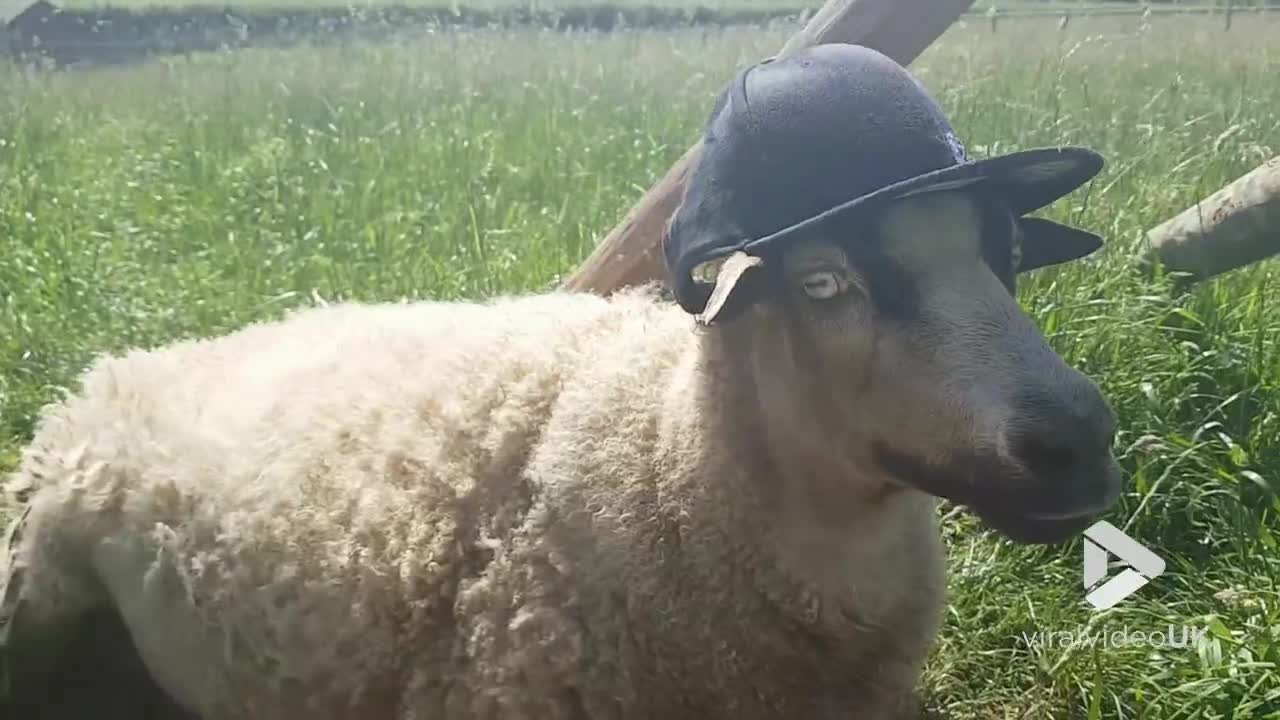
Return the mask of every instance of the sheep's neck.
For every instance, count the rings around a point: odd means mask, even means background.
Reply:
[[[683,417],[698,417],[704,426],[689,431],[701,437],[703,448],[719,448],[717,452],[696,457],[707,466],[690,474],[705,481],[697,491],[725,536],[750,539],[741,550],[763,590],[773,601],[804,620],[849,630],[864,613],[876,615],[890,599],[865,595],[861,588],[886,558],[895,556],[904,537],[894,524],[911,522],[929,500],[913,492],[898,489],[873,472],[865,471],[845,449],[833,447],[825,430],[806,418],[800,402],[784,408],[762,399],[758,375],[737,349],[714,337],[705,337],[684,381],[697,387],[685,387],[679,394],[696,402],[700,413],[689,407]]]

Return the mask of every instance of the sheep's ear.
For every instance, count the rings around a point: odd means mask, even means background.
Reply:
[[[727,257],[719,266],[715,276],[715,285],[703,311],[696,316],[697,321],[704,325],[711,325],[719,318],[727,316],[726,309],[735,295],[735,289],[740,291],[736,294],[740,296],[747,291],[742,288],[744,279],[752,270],[764,266],[763,258],[738,251]],[[742,306],[741,302],[733,305]]]
[[[1103,245],[1103,239],[1096,234],[1041,218],[1025,217],[1018,220],[1021,237],[1021,258],[1017,269],[1018,273],[1077,260],[1093,253]]]

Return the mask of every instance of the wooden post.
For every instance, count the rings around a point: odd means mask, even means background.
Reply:
[[[1226,0],[1225,19],[1225,30],[1230,30],[1232,23],[1233,7],[1234,3],[1233,0]]]
[[[878,50],[903,65],[908,65],[972,5],[973,0],[828,0],[801,29],[785,43],[779,55],[787,55],[805,47],[838,42],[863,45]],[[606,294],[623,287],[647,282],[663,277],[661,238],[666,224],[680,202],[687,176],[699,157],[701,146],[699,141],[679,159],[659,182],[650,189],[562,285],[565,289]]]
[[[1188,273],[1190,281],[1203,280],[1272,256],[1280,252],[1280,155],[1147,232],[1147,246],[1143,250],[1142,264],[1149,265],[1157,259],[1167,270]]]

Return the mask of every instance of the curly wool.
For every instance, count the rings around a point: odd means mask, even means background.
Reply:
[[[905,492],[869,514],[844,547],[805,546],[781,516],[780,476],[758,449],[762,410],[742,385],[722,331],[697,328],[690,317],[644,290],[612,297],[553,293],[480,303],[348,304],[307,310],[223,336],[99,360],[84,377],[82,391],[46,411],[9,489],[31,506],[13,561],[25,565],[26,631],[58,627],[97,605],[118,609],[152,675],[170,694],[204,718],[400,718],[404,719],[889,717],[908,696],[936,624],[942,581],[932,498]]]

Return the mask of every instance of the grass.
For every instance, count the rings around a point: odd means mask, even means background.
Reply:
[[[34,75],[0,70],[0,470],[12,467],[40,406],[67,386],[94,353],[224,331],[323,298],[475,297],[550,287],[695,138],[714,94],[733,69],[778,47],[784,29],[565,37],[549,34],[444,34],[411,45],[246,52],[71,74]],[[981,22],[955,28],[916,65],[978,156],[1036,145],[1082,142],[1104,151],[1110,164],[1092,187],[1053,207],[1049,214],[1104,232],[1111,243],[1091,261],[1040,273],[1022,288],[1020,297],[1060,353],[1100,381],[1122,420],[1116,446],[1129,480],[1126,496],[1108,518],[1167,559],[1168,572],[1111,611],[1095,614],[1082,601],[1079,541],[1042,549],[1002,542],[962,512],[947,515],[951,608],[924,682],[931,707],[949,720],[1117,718],[1188,720],[1280,718],[1280,326],[1267,321],[1280,297],[1275,263],[1262,263],[1179,294],[1137,272],[1130,258],[1142,231],[1280,151],[1277,20],[1253,19],[1225,35],[1217,22],[1185,19],[1075,21],[1063,32],[1051,21],[993,33]],[[1034,646],[1023,638],[1048,631],[1166,632],[1170,625],[1208,631],[1189,647]]]
[[[262,8],[332,6],[360,8],[390,5],[411,5],[451,7],[455,0],[336,0],[321,2],[314,0],[63,0],[56,5],[69,8],[144,8],[206,6],[258,7]],[[620,7],[657,6],[662,7],[702,7],[731,9],[818,8],[824,0],[456,0],[457,5],[482,8],[534,7],[540,9],[580,5],[612,5]],[[1111,8],[1131,6],[1135,3],[1106,0],[975,0],[972,12],[982,12],[993,6],[1004,11],[1059,9],[1078,11],[1091,8]],[[27,0],[0,0],[0,16],[4,16],[8,5],[14,6],[9,14],[13,14],[30,4]],[[1210,0],[1196,0],[1188,5],[1209,6],[1215,4]],[[1238,0],[1237,5],[1257,4],[1259,0],[1248,2]]]

